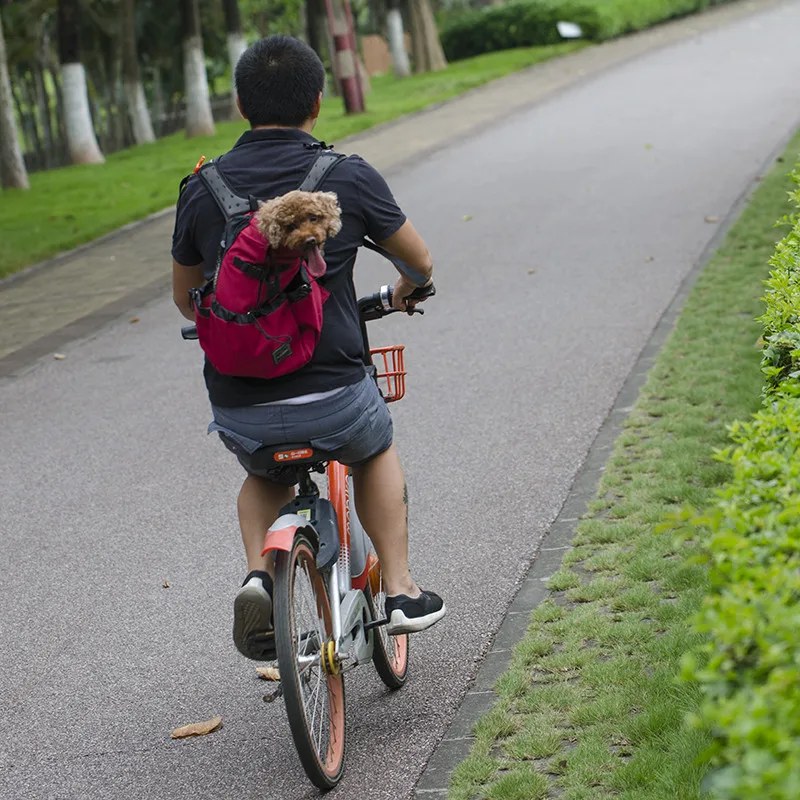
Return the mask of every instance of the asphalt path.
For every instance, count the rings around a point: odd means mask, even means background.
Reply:
[[[451,614],[434,629],[413,639],[410,682],[403,691],[389,695],[369,667],[348,675],[348,771],[336,798],[406,799],[458,704],[543,533],[554,519],[603,419],[660,316],[707,244],[721,221],[800,117],[800,4],[794,2],[615,68],[391,176],[397,197],[429,242],[436,257],[438,294],[423,318],[394,318],[373,325],[375,344],[403,341],[407,346],[409,394],[393,411],[411,496],[412,560],[417,580],[445,595]],[[303,798],[315,796],[294,754],[281,702],[266,707],[253,665],[237,655],[230,639],[232,599],[244,570],[234,513],[240,469],[220,444],[203,433],[209,417],[197,347],[178,338],[179,319],[167,298],[150,304],[15,379],[0,385],[0,720],[0,797],[26,798]],[[225,727],[205,738],[172,742],[170,729],[221,714]],[[361,291],[371,291],[390,276],[384,266],[365,256],[358,271]]]

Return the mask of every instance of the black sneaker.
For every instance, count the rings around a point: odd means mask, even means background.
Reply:
[[[234,618],[233,637],[235,646],[240,653],[248,658],[261,661],[275,659],[274,631],[272,619],[272,579],[268,573],[261,571],[251,571],[245,579],[234,601]]]
[[[423,591],[419,597],[411,598],[405,595],[386,596],[385,605],[386,613],[388,620],[387,631],[388,635],[395,635],[422,631],[430,627],[444,617],[446,613],[446,605],[436,593]]]

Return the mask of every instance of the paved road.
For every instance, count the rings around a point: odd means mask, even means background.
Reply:
[[[634,60],[513,117],[491,132],[457,143],[394,177],[396,194],[428,239],[437,258],[439,295],[424,319],[387,319],[376,333],[376,342],[406,341],[410,371],[408,398],[394,412],[412,500],[413,561],[419,582],[443,592],[452,612],[437,628],[413,641],[413,677],[404,692],[389,696],[368,669],[356,673],[348,683],[350,748],[348,776],[334,797],[406,799],[468,684],[540,536],[555,516],[591,441],[661,313],[716,229],[705,217],[723,217],[800,116],[799,2],[792,3]],[[0,719],[0,796],[19,798],[313,798],[294,754],[281,707],[261,704],[264,687],[229,642],[231,598],[242,575],[233,497],[240,474],[222,446],[202,435],[207,416],[196,349],[177,338],[179,321],[166,298],[114,323],[92,339],[66,346],[64,361],[49,361],[0,387],[0,532]],[[221,714],[225,728],[204,739],[171,742],[171,728]],[[359,280],[364,292],[386,279],[385,268],[365,257]]]

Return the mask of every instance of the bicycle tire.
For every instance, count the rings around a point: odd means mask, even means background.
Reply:
[[[346,748],[344,679],[341,673],[334,675],[322,669],[322,648],[332,641],[331,609],[324,577],[317,569],[315,548],[304,535],[297,533],[290,551],[276,552],[274,591],[275,642],[284,700],[294,743],[302,765],[311,782],[320,789],[327,790],[337,785],[343,774]],[[317,660],[316,666],[307,662],[301,670],[300,658]],[[298,591],[304,592],[305,597],[298,597]]]
[[[406,684],[408,669],[409,638],[407,633],[396,636],[389,636],[386,632],[384,625],[372,629],[373,637],[373,664],[381,680],[389,689],[398,690]],[[370,581],[363,591],[374,620],[385,617],[385,612],[379,600],[377,604],[371,588]]]

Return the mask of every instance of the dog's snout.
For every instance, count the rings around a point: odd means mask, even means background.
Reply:
[[[304,245],[305,249],[310,249],[316,247],[318,243],[314,236],[306,238]]]

